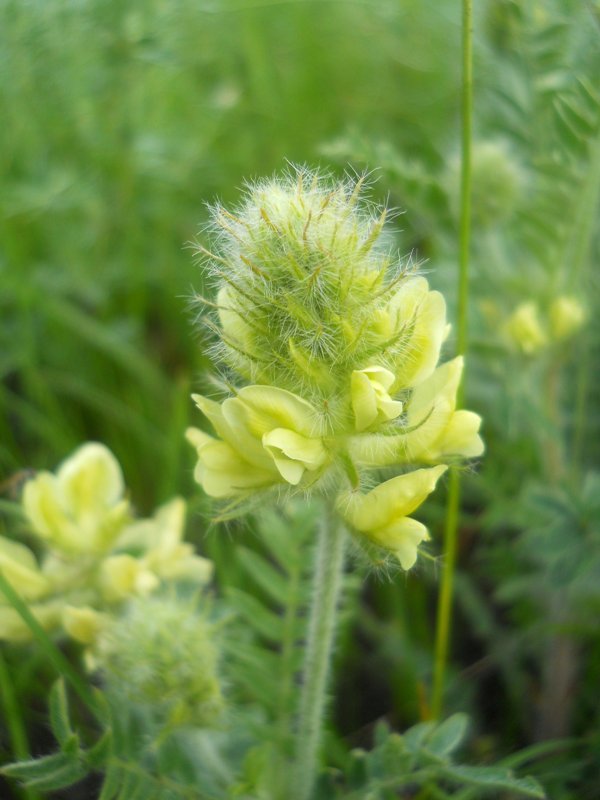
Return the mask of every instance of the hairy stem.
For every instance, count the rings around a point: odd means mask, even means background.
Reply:
[[[304,678],[300,702],[300,713],[297,734],[296,759],[291,795],[297,800],[308,800],[311,795],[316,775],[326,704],[326,691],[335,636],[337,610],[342,580],[346,534],[343,526],[332,507],[328,506],[323,516],[317,543],[313,584],[313,590],[308,629],[308,637],[303,674]]]
[[[472,39],[473,29],[472,0],[462,0],[462,131],[461,174],[461,196],[459,242],[458,301],[457,320],[457,351],[459,355],[465,354],[467,347],[468,284],[471,217],[471,164],[473,97]],[[432,716],[437,719],[441,715],[450,629],[460,501],[460,479],[456,469],[451,469],[444,539],[444,564],[441,588],[438,601],[438,620],[436,634],[432,707]],[[456,398],[459,406],[464,391],[460,388]]]

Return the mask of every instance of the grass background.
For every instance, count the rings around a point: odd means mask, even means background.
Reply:
[[[136,506],[144,514],[177,492],[190,499],[194,510],[206,506],[192,485],[193,456],[181,433],[198,420],[188,396],[206,381],[205,342],[195,330],[188,300],[204,279],[186,247],[207,219],[206,202],[236,203],[245,180],[283,169],[287,161],[343,169],[374,169],[373,195],[400,208],[398,249],[423,259],[431,282],[445,291],[454,314],[457,250],[456,204],[460,90],[460,10],[458,2],[425,0],[366,2],[247,2],[243,0],[1,0],[0,5],[0,378],[0,481],[9,496],[24,469],[52,468],[83,440],[103,440],[120,459]],[[504,754],[546,736],[536,721],[549,690],[548,666],[567,638],[573,674],[557,735],[574,737],[578,744],[538,768],[557,798],[595,798],[600,778],[592,753],[600,741],[596,701],[600,638],[596,622],[600,599],[600,540],[594,469],[599,455],[598,204],[600,180],[600,9],[597,2],[487,0],[475,4],[475,143],[492,143],[500,159],[475,171],[467,406],[483,414],[487,453],[478,474],[466,474],[449,708],[467,709],[475,718],[477,756]],[[354,634],[345,638],[338,653],[341,678],[335,728],[348,742],[362,741],[379,715],[404,727],[426,714],[435,621],[436,569],[427,567],[391,584],[373,577],[365,585]],[[559,292],[584,297],[589,315],[586,331],[573,342],[529,360],[509,351],[500,334],[503,320],[518,303],[532,298],[544,309]],[[203,517],[191,514],[190,535],[215,558],[221,580],[245,583],[231,559],[238,537],[215,531],[206,538]],[[424,511],[438,543],[443,524],[443,494]],[[558,442],[560,469],[549,475],[552,443]],[[553,373],[559,390],[551,408],[548,401]]]

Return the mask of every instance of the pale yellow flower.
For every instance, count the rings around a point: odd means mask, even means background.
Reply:
[[[241,389],[236,396],[220,404],[198,395],[194,395],[195,402],[211,423],[221,439],[215,439],[196,429],[188,430],[188,439],[196,446],[199,460],[196,469],[195,478],[209,495],[219,498],[239,495],[253,489],[264,488],[284,481],[295,486],[301,481],[306,471],[314,472],[324,465],[328,455],[318,435],[318,417],[314,408],[301,398],[283,389],[265,386],[248,386]]]
[[[452,457],[472,458],[483,454],[484,445],[478,432],[481,422],[479,415],[465,410],[456,410],[456,396],[463,369],[463,357],[458,357],[437,368],[429,378],[415,388],[406,404],[405,433],[392,431],[354,437],[350,440],[349,447],[351,455],[356,461],[365,465],[382,466],[416,461],[433,462]]]
[[[560,296],[552,302],[549,311],[549,315],[551,334],[555,340],[561,340],[569,337],[578,331],[584,323],[586,318],[586,314],[584,309],[580,303],[574,298],[566,296]]]
[[[110,603],[119,602],[133,595],[146,595],[158,587],[160,582],[156,575],[152,572],[142,560],[128,554],[117,554],[104,559],[100,567],[99,588],[104,600]]]
[[[192,580],[200,584],[209,583],[213,573],[213,565],[211,561],[195,554],[193,545],[183,541],[186,507],[185,501],[179,497],[173,499],[158,509],[152,518],[140,520],[129,525],[119,540],[119,548],[140,552],[140,560],[145,568],[161,580],[176,580],[183,579]]]
[[[446,469],[446,465],[439,465],[433,468],[416,470],[384,482],[366,494],[355,491],[345,492],[338,497],[337,509],[345,521],[354,529],[379,546],[393,553],[398,559],[403,569],[409,570],[416,562],[418,545],[428,537],[426,526],[408,516],[417,509],[434,489],[438,479]]]
[[[351,378],[351,399],[357,431],[363,431],[375,423],[394,419],[401,414],[403,406],[402,402],[392,399],[388,393],[395,380],[394,374],[383,367],[374,366],[354,371]]]
[[[533,302],[529,301],[518,306],[504,325],[504,331],[511,341],[526,355],[533,355],[541,349],[546,346],[548,339],[539,317],[537,305]]]
[[[445,300],[439,292],[430,290],[427,280],[421,276],[407,278],[392,297],[387,306],[376,315],[373,328],[383,342],[395,356],[393,390],[414,386],[426,379],[433,371],[438,361],[442,344],[447,335],[446,308]]]
[[[51,587],[51,583],[46,576],[42,574],[32,551],[24,545],[0,536],[0,568],[11,585],[17,589],[20,595],[27,600],[36,600],[47,594]]]
[[[81,447],[59,467],[56,475],[43,471],[25,485],[22,502],[24,511],[36,534],[57,550],[73,553],[102,553],[110,548],[130,517],[129,503],[124,497],[124,484],[120,467],[114,456],[103,444],[89,443]]]
[[[110,615],[99,612],[88,606],[81,607],[67,606],[63,610],[61,619],[63,627],[67,634],[73,639],[83,644],[90,645],[96,641],[100,633],[104,630],[110,619]]]

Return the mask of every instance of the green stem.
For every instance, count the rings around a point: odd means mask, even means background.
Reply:
[[[592,150],[591,161],[587,180],[582,193],[579,220],[572,238],[571,262],[574,279],[579,285],[579,289],[586,289],[585,283],[586,271],[584,267],[589,266],[589,254],[600,197],[600,139],[597,139]],[[588,420],[586,411],[589,386],[590,364],[591,355],[589,338],[587,336],[583,341],[577,369],[575,421],[573,434],[572,457],[575,480],[579,480],[578,473],[582,468],[585,432]],[[565,258],[565,265],[570,262]]]
[[[336,615],[342,580],[346,534],[342,524],[332,507],[328,506],[322,520],[316,551],[312,601],[310,610],[307,646],[303,672],[304,678],[300,703],[300,713],[297,733],[296,762],[291,793],[295,800],[309,800],[315,781],[325,710],[327,684],[336,629]]]
[[[94,715],[101,720],[100,712],[94,697],[89,687],[86,683],[73,668],[69,662],[53,642],[32,613],[28,606],[12,586],[0,568],[0,590],[23,620],[28,627],[43,651],[60,674],[67,680],[83,702]]]
[[[26,760],[31,757],[25,727],[8,668],[3,654],[0,650],[0,694],[2,709],[10,738],[12,754],[16,760]],[[39,800],[40,796],[32,790],[25,788],[21,788],[21,796],[26,800]]]
[[[472,0],[462,0],[462,144],[461,167],[461,198],[459,244],[458,304],[457,313],[457,351],[460,356],[466,353],[468,337],[468,286],[471,218],[471,165],[473,98],[473,71],[472,60],[473,18]],[[435,645],[432,714],[435,719],[441,716],[450,629],[460,501],[460,478],[456,469],[452,469],[450,475],[444,542],[444,565],[441,588],[438,603],[438,620]],[[461,403],[463,391],[461,386],[457,394],[457,404]]]

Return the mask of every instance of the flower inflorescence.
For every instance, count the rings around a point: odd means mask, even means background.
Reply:
[[[213,242],[209,249],[199,245],[206,269],[216,282],[216,303],[204,301],[206,325],[215,333],[214,355],[226,372],[232,395],[221,402],[197,395],[194,399],[217,433],[216,438],[194,427],[187,435],[198,451],[197,480],[211,497],[231,500],[230,508],[242,508],[245,500],[256,493],[277,490],[335,493],[337,509],[351,527],[396,556],[405,569],[415,562],[417,544],[426,537],[426,528],[408,516],[433,489],[450,458],[479,456],[484,448],[478,434],[480,418],[471,412],[456,409],[456,395],[463,366],[460,357],[435,369],[448,330],[444,298],[410,267],[403,267],[391,248],[384,228],[387,213],[361,200],[362,179],[339,181],[299,168],[282,178],[264,181],[250,187],[240,208],[231,213],[219,205],[213,209]],[[368,492],[374,468],[401,466],[405,473]]]
[[[62,463],[55,473],[41,471],[24,485],[22,505],[27,531],[35,542],[39,557],[24,543],[0,535],[0,568],[29,605],[39,624],[49,631],[63,632],[86,645],[92,645],[113,614],[130,598],[149,595],[158,589],[184,580],[203,587],[212,577],[212,562],[194,553],[193,545],[182,541],[186,507],[183,498],[175,498],[158,509],[151,519],[135,519],[126,493],[122,471],[114,455],[103,444],[92,442],[83,445]],[[15,610],[0,596],[0,640],[28,640],[32,633]]]

